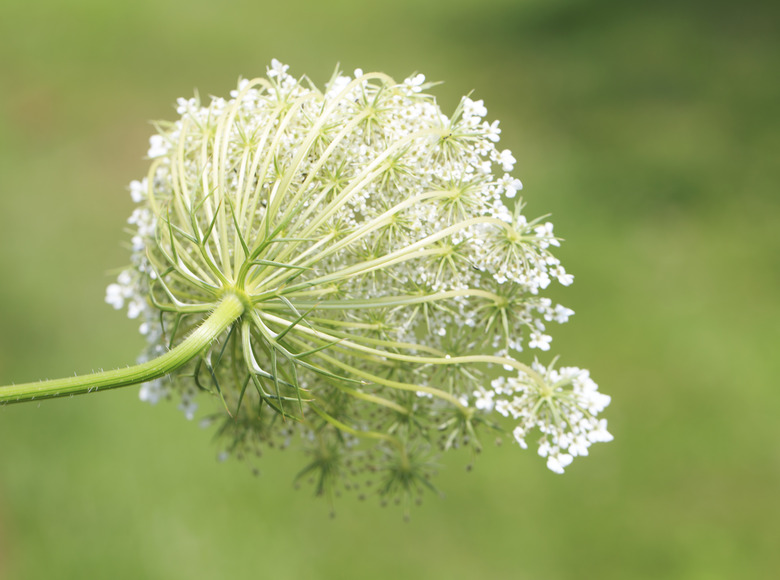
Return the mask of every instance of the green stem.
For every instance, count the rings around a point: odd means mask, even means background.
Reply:
[[[51,398],[83,394],[137,384],[153,380],[170,373],[186,364],[196,356],[243,314],[244,308],[242,300],[235,294],[228,292],[208,318],[180,344],[164,354],[148,362],[125,368],[99,372],[87,375],[69,377],[58,379],[0,387],[0,404],[9,404]]]

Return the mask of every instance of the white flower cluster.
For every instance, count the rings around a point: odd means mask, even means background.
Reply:
[[[485,409],[493,409],[505,417],[511,417],[520,423],[513,430],[514,438],[523,449],[527,448],[526,438],[533,429],[538,428],[542,435],[539,441],[538,455],[547,458],[548,469],[561,474],[575,457],[588,455],[588,449],[592,443],[612,441],[612,436],[607,430],[606,420],[596,418],[610,403],[610,397],[599,392],[596,384],[590,377],[588,371],[574,367],[546,368],[536,361],[532,365],[533,373],[519,372],[517,377],[499,377],[491,382],[492,390],[482,389],[475,393],[478,406]]]
[[[607,402],[597,397],[584,370],[540,371],[494,381],[492,392],[480,386],[483,375],[472,367],[526,368],[513,357],[525,347],[549,351],[551,339],[546,325],[566,322],[574,312],[540,295],[554,280],[569,286],[573,279],[550,251],[559,244],[550,222],[526,219],[518,194],[523,184],[512,175],[516,160],[508,149],[499,149],[499,121],[488,122],[483,101],[465,97],[451,116],[444,114],[428,91],[425,75],[415,74],[401,83],[379,73],[335,74],[321,91],[305,78],[291,77],[288,66],[273,60],[265,78],[241,81],[228,99],[178,99],[178,121],[159,125],[147,155],[153,161],[147,179],[131,183],[130,193],[137,206],[128,223],[133,228],[131,265],[107,289],[106,302],[140,318],[153,357],[181,341],[228,292],[241,296],[248,309],[226,337],[190,367],[191,372],[143,388],[142,397],[153,402],[176,391],[186,416],[194,417],[196,386],[218,395],[237,425],[253,425],[244,429],[265,439],[279,413],[317,431],[308,416],[349,432],[381,431],[395,424],[399,413],[415,414],[415,420],[403,420],[409,430],[413,424],[462,426],[467,437],[471,422],[450,422],[442,415],[442,400],[470,418],[470,396],[479,411],[494,411],[520,419],[524,434],[536,424],[551,469],[560,469],[601,432],[589,423]],[[603,405],[583,405],[586,394]]]

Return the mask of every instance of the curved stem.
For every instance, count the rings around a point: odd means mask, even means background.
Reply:
[[[8,404],[88,393],[142,383],[159,378],[183,366],[196,356],[243,314],[244,306],[240,298],[234,294],[228,292],[208,318],[180,344],[164,354],[150,361],[125,368],[99,372],[87,375],[69,377],[58,379],[0,387],[0,404]]]

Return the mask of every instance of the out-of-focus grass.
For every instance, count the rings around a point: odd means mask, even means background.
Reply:
[[[101,302],[109,271],[127,261],[121,230],[131,207],[125,184],[145,173],[146,119],[172,118],[172,102],[197,86],[203,94],[226,94],[239,75],[259,74],[273,56],[322,83],[336,65],[383,70],[400,78],[416,70],[446,81],[437,91],[446,110],[472,88],[502,122],[504,145],[514,150],[531,214],[553,212],[557,232],[568,240],[559,254],[578,280],[555,295],[578,314],[555,334],[554,349],[568,363],[587,367],[614,401],[607,414],[616,441],[595,447],[560,477],[546,471],[540,459],[511,445],[486,449],[472,473],[462,473],[467,457],[448,458],[437,482],[448,498],[429,497],[405,525],[398,510],[342,497],[332,521],[326,504],[289,485],[301,463],[292,452],[259,459],[260,478],[238,463],[216,464],[208,433],[183,420],[172,405],[149,408],[137,401],[135,390],[0,409],[0,578],[398,578],[771,578],[780,566],[773,535],[780,513],[780,430],[773,411],[777,408],[780,246],[777,160],[780,150],[778,9],[772,3],[656,2],[644,6],[616,1],[442,1],[382,3],[291,1],[281,5],[245,1],[29,2],[6,0],[0,29],[0,383],[26,381],[130,363],[141,345],[133,324]]]

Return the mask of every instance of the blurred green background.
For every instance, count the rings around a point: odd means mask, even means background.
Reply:
[[[447,457],[437,482],[448,497],[429,496],[404,524],[400,510],[344,497],[331,520],[327,504],[290,485],[302,459],[293,452],[262,458],[257,479],[240,463],[217,464],[209,433],[184,420],[173,404],[150,407],[137,401],[137,389],[0,409],[0,579],[77,578],[324,578],[666,579],[775,578],[780,565],[776,534],[780,528],[780,355],[780,196],[780,43],[778,2],[539,0],[252,1],[232,0],[39,1],[4,0],[0,22],[0,385],[130,364],[143,344],[135,324],[102,302],[112,269],[127,262],[123,225],[132,208],[126,184],[145,174],[149,120],[174,118],[174,99],[194,93],[226,95],[238,77],[262,74],[273,56],[322,84],[336,66],[384,71],[400,79],[416,71],[446,83],[435,90],[446,112],[473,88],[503,128],[502,145],[513,149],[530,214],[553,213],[557,233],[567,239],[559,254],[577,282],[554,296],[578,312],[569,324],[557,330],[553,347],[564,363],[587,367],[614,402],[606,413],[616,441],[595,447],[560,476],[547,471],[541,459],[512,445],[487,446],[473,473],[465,473],[466,456]]]

